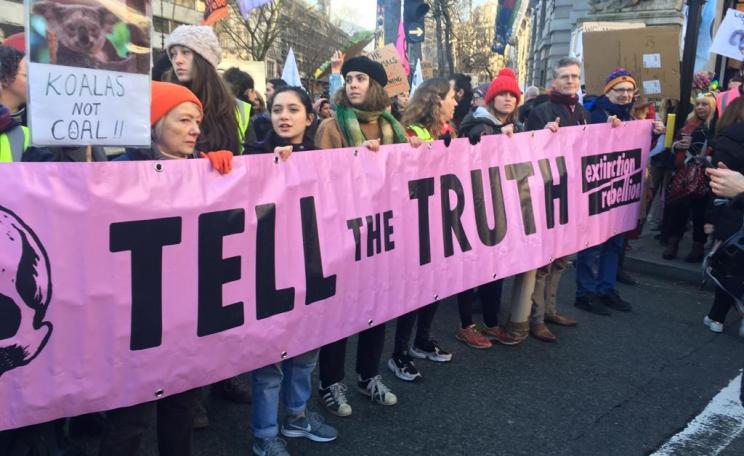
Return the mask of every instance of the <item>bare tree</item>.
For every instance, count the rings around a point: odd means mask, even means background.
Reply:
[[[452,12],[457,10],[455,7],[456,0],[433,0],[433,15],[436,22],[436,30],[439,62],[438,63],[439,68],[443,69],[447,68],[449,74],[454,73],[455,69],[452,42],[454,35],[454,27],[452,19],[456,14]]]
[[[284,6],[284,0],[273,0],[269,3],[252,11],[248,21],[243,20],[235,0],[228,0],[228,4],[231,10],[230,19],[218,22],[215,26],[215,31],[222,37],[226,38],[231,45],[229,50],[241,59],[263,61],[266,57],[285,25],[285,20],[281,13]]]

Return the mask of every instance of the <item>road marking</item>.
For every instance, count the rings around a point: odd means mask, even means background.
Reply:
[[[689,423],[685,429],[675,435],[658,450],[650,456],[670,456],[683,454],[687,456],[702,455],[717,455],[744,431],[744,408],[739,398],[742,373],[739,374],[711,400],[702,412]]]

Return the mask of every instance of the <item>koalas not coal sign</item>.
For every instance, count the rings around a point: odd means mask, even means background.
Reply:
[[[99,0],[99,4],[72,4],[55,0],[27,0],[27,44],[29,99],[28,108],[32,142],[36,145],[126,145],[137,146],[150,145],[149,111],[150,33],[149,1],[128,3],[118,0]]]

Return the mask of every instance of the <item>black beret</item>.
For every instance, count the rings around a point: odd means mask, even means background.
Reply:
[[[372,60],[365,56],[356,56],[345,61],[341,70],[344,79],[349,71],[355,71],[367,74],[372,79],[379,83],[383,87],[387,86],[388,80],[387,75],[383,65],[378,62]]]

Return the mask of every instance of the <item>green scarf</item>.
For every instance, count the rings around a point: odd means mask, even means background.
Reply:
[[[408,141],[404,130],[400,123],[387,111],[371,112],[363,111],[353,108],[349,108],[339,105],[336,109],[337,122],[346,141],[349,146],[361,146],[366,140],[359,123],[361,121],[366,123],[375,120],[379,120],[382,132],[381,144],[385,145],[403,143]]]

